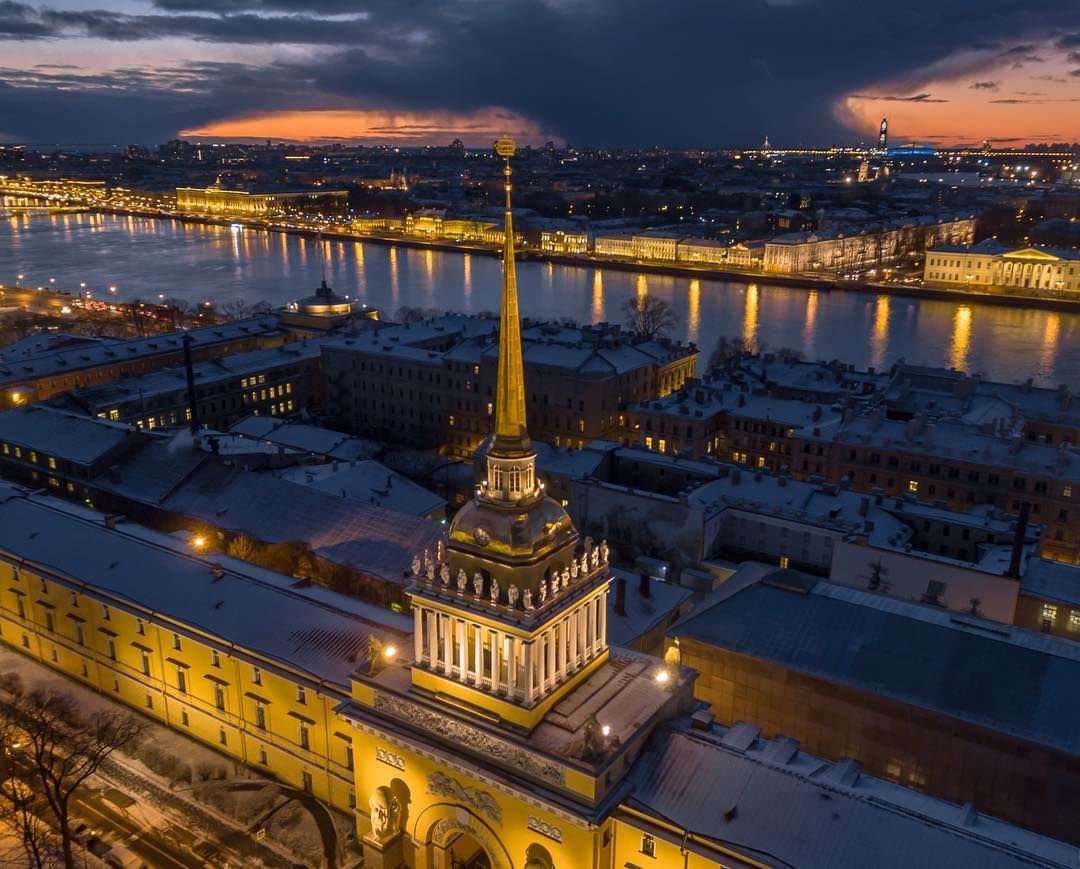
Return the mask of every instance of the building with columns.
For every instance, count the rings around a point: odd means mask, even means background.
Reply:
[[[184,550],[182,542],[37,494],[0,487],[0,641],[242,761],[354,814],[365,869],[592,869],[801,867],[967,865],[1005,869],[1077,866],[1075,848],[862,774],[854,761],[826,763],[802,753],[792,739],[763,740],[754,726],[717,727],[693,697],[694,674],[673,656],[661,659],[608,645],[606,600],[612,579],[607,542],[580,537],[567,513],[544,491],[528,431],[510,208],[510,141],[499,140],[496,151],[506,160],[506,232],[494,431],[483,480],[450,525],[448,538],[414,555],[408,592],[413,613],[408,618],[224,557],[212,559]]]
[[[974,245],[939,246],[927,251],[924,269],[924,281],[929,284],[983,291],[1019,291],[1042,296],[1074,296],[1080,293],[1080,252],[1037,247],[1010,248],[990,239]]]

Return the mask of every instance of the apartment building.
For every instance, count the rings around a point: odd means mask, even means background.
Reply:
[[[283,329],[276,315],[267,315],[228,323],[130,340],[106,340],[96,343],[49,349],[0,364],[0,409],[19,406],[29,401],[39,401],[70,390],[114,382],[121,378],[184,365],[183,338],[191,338],[191,353],[193,361],[204,361],[242,352],[281,345],[294,339],[296,335]]]
[[[338,426],[357,433],[392,436],[402,442],[464,456],[472,455],[491,429],[498,354],[497,321],[480,318],[446,317],[423,324],[388,328],[369,335],[332,340],[325,345],[323,361],[326,380],[327,414]],[[668,341],[636,342],[622,335],[620,328],[604,324],[580,329],[546,324],[528,324],[523,331],[527,413],[533,437],[561,446],[582,447],[591,440],[612,438],[618,433],[620,404],[677,390],[694,371],[696,348]]]

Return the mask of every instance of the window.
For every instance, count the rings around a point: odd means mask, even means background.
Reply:
[[[104,621],[111,621],[111,614],[110,607],[106,604],[102,604],[102,617]]]
[[[1062,492],[1062,497],[1067,498],[1071,498],[1072,494],[1072,489],[1071,485],[1064,485]]]
[[[135,622],[135,628],[136,634],[141,635],[145,635],[145,624],[142,619],[136,617]]]
[[[141,651],[141,664],[143,675],[150,676],[150,660],[146,651]]]
[[[48,632],[52,633],[55,632],[54,618],[51,610],[45,610],[45,616],[46,628]],[[19,598],[18,601],[19,609],[22,610],[23,606],[21,598]],[[20,610],[20,616],[24,615]]]
[[[111,660],[116,661],[116,647],[115,642],[112,638],[108,638],[108,655]]]
[[[258,728],[262,730],[267,730],[265,705],[263,703],[256,701],[255,710],[255,723]]]
[[[258,752],[258,761],[260,765],[268,765],[268,761],[267,754],[265,747],[260,746]]]
[[[348,805],[350,809],[355,809],[356,805],[356,796],[355,789],[350,788],[348,794]]]
[[[780,568],[784,569],[788,568],[789,564],[789,557],[785,555],[780,557]]]
[[[25,605],[23,600],[21,596],[16,596],[16,604],[18,617],[21,619],[25,619],[26,617]]]
[[[180,693],[186,693],[186,671],[181,667],[177,667],[177,688]]]
[[[252,683],[256,685],[262,685],[262,681],[261,670],[257,667],[253,667],[252,674]]]
[[[186,708],[181,708],[181,724],[186,727],[190,726],[189,721],[189,717]]]
[[[146,692],[145,699],[145,704],[147,709],[153,709],[153,697],[150,692]]]
[[[297,702],[302,705],[306,704],[306,689],[302,686],[297,686]]]
[[[666,452],[666,439],[660,438],[658,441],[658,451],[662,453]]]
[[[227,736],[224,727],[219,727],[219,741],[223,746],[227,744]]]
[[[655,857],[655,841],[654,837],[648,834],[642,834],[641,847],[640,851],[644,856]]]
[[[1068,627],[1068,632],[1080,632],[1080,611],[1075,610],[1071,610],[1069,614]]]
[[[75,637],[76,641],[80,646],[85,645],[85,641],[83,629],[81,624],[76,623],[75,630]]]
[[[350,770],[354,769],[354,752],[352,744],[349,742],[345,742],[345,767]]]
[[[172,636],[172,648],[177,651],[182,650],[182,645],[181,638],[179,634],[174,632]]]
[[[302,748],[306,750],[310,750],[310,738],[309,727],[305,722],[301,721],[299,723],[299,743]]]
[[[917,494],[919,487],[919,482],[916,480],[909,480],[907,488],[909,493]]]
[[[74,608],[78,608],[79,604],[79,599],[77,593],[72,592],[70,598],[70,605]],[[42,584],[42,589],[43,593],[46,593],[46,588],[44,582]]]
[[[217,709],[223,711],[225,710],[225,696],[223,688],[219,683],[214,683],[214,701]]]
[[[1056,623],[1057,611],[1056,605],[1045,603],[1042,608],[1042,621],[1045,628],[1053,627]]]
[[[220,653],[215,649],[211,649],[211,665],[216,668],[220,668],[221,666]]]

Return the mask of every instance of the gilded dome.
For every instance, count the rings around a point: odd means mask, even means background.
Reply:
[[[529,504],[514,506],[501,506],[475,498],[461,507],[452,521],[449,534],[452,547],[459,547],[493,558],[532,559],[559,547],[575,537],[576,531],[569,516],[561,506],[550,498],[545,497]]]

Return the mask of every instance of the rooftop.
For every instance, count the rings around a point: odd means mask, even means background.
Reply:
[[[407,636],[412,620],[320,587],[298,588],[295,579],[217,554],[210,558],[199,558],[185,551],[184,541],[124,522],[114,528],[105,526],[102,515],[43,495],[30,495],[16,487],[0,483],[0,556],[28,566],[36,565],[69,579],[74,587],[85,583],[106,595],[220,638],[223,647],[238,646],[345,688],[370,635],[385,640]],[[213,562],[225,569],[219,578],[214,574]]]
[[[840,866],[873,866],[879,869],[910,869],[916,867],[966,866],[993,869],[1012,867],[1077,867],[1076,848],[978,813],[973,807],[952,804],[862,773],[858,764],[847,759],[832,763],[801,752],[797,742],[787,737],[762,740],[756,727],[741,723],[729,728],[713,727],[707,730],[667,728],[656,735],[629,775],[634,788],[627,805],[773,866],[825,869]]]
[[[1072,688],[1080,677],[1080,644],[928,605],[916,603],[805,577],[805,594],[770,579],[779,571],[762,573],[760,564],[739,569],[719,590],[669,630],[669,636],[689,638],[929,710],[1073,755],[1080,754],[1080,698]]]
[[[279,477],[335,496],[396,511],[413,516],[426,516],[445,507],[445,500],[374,460],[364,460],[345,464],[337,462],[331,464],[298,466],[279,473]]]
[[[52,456],[82,465],[90,464],[104,457],[121,445],[137,437],[130,426],[87,417],[55,408],[39,405],[28,405],[0,414],[0,442],[20,445],[46,456]]]

